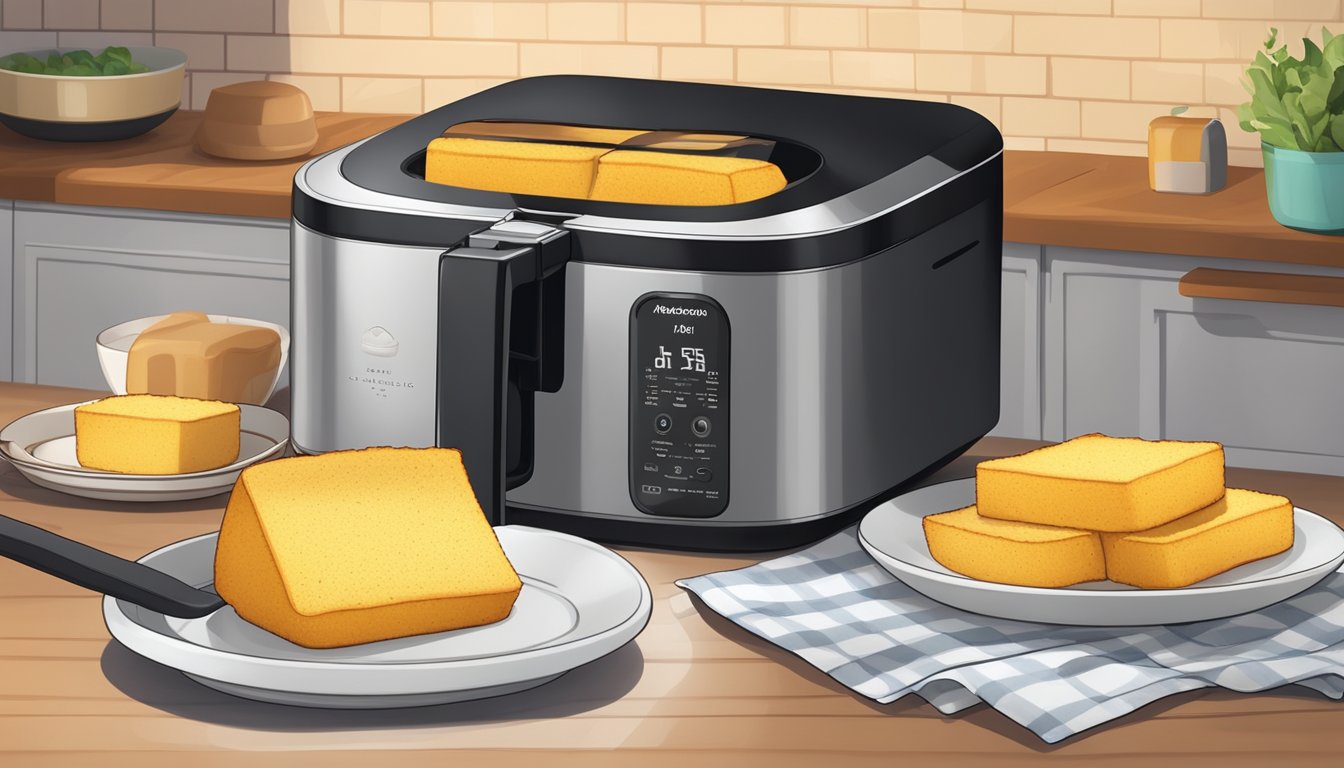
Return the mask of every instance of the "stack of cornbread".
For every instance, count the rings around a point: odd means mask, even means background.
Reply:
[[[424,178],[430,182],[480,190],[615,202],[691,206],[734,204],[762,198],[783,189],[788,183],[779,167],[761,158],[728,155],[760,141],[749,137],[538,124],[476,123],[455,127],[428,145]]]
[[[1177,588],[1190,585],[1237,566],[1288,550],[1293,544],[1293,506],[1286,497],[1225,487],[1223,447],[1213,442],[1150,441],[1093,434],[1016,456],[981,462],[976,469],[976,505],[925,517],[922,525],[932,557],[947,568],[975,579],[1023,586],[1058,587],[1104,579],[1141,588]]]

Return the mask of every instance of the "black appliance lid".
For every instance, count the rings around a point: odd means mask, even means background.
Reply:
[[[758,219],[829,203],[922,161],[924,165],[910,180],[921,189],[903,189],[897,194],[916,195],[988,160],[1002,151],[1002,138],[991,123],[973,111],[952,104],[680,82],[569,75],[519,79],[454,102],[403,123],[352,148],[340,164],[341,177],[357,187],[407,200],[480,209],[524,209],[613,220],[719,222]],[[541,122],[600,127],[739,134],[777,140],[783,161],[808,171],[781,191],[751,202],[720,206],[677,206],[619,203],[474,190],[424,181],[423,156],[428,143],[452,126],[473,121]]]

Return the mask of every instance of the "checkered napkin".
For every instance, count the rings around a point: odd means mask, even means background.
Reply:
[[[1215,686],[1250,693],[1296,682],[1336,699],[1344,698],[1344,573],[1337,572],[1306,592],[1265,609],[1231,618],[1168,626],[1108,628],[1064,627],[991,618],[951,608],[919,594],[889,574],[863,550],[853,527],[802,551],[749,567],[677,581],[721,615],[800,657],[858,693],[885,704],[914,691],[947,715],[984,701],[1051,744],[1176,692]]]

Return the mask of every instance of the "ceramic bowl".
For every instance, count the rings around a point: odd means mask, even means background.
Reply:
[[[0,121],[16,132],[33,138],[61,141],[100,141],[122,139],[140,135],[163,123],[179,107],[187,56],[182,52],[171,48],[151,47],[129,47],[132,59],[149,67],[149,71],[137,74],[98,76],[39,75],[0,69]],[[76,49],[66,47],[23,52],[44,59],[51,53],[65,53]]]
[[[96,338],[98,360],[106,382],[114,394],[126,395],[127,358],[130,347],[140,332],[168,316],[160,315],[128,321],[108,328],[99,333]],[[273,394],[287,363],[290,344],[289,331],[281,325],[253,319],[213,314],[207,314],[208,319],[215,323],[257,326],[272,329],[279,335],[281,356],[274,378],[264,398],[252,405],[264,405]]]

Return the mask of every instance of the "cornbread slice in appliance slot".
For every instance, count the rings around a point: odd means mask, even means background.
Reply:
[[[223,467],[236,461],[240,452],[241,412],[237,404],[171,396],[137,394],[109,397],[76,407],[74,411],[77,462],[87,468],[126,474],[161,475],[191,473]]]
[[[1293,506],[1286,497],[1248,490],[1228,488],[1223,497],[1207,507],[1155,528],[1129,533],[1109,533],[1101,535],[1109,580],[1144,588],[1178,588],[1188,586],[1238,566],[1283,552],[1292,547],[1294,537]]]
[[[230,497],[220,531],[215,560],[215,588],[241,618],[301,646],[315,648],[337,647],[487,624],[507,618],[523,586],[476,499],[458,450],[446,448],[376,448],[286,458],[248,467],[241,474]]]
[[[599,157],[590,199],[603,201],[654,204],[697,206],[734,204],[762,198],[783,189],[787,182],[781,170],[770,162],[755,159],[671,152],[616,150]]]
[[[1015,456],[981,462],[976,469],[976,498],[979,514],[992,518],[1107,532],[1139,531],[1159,526],[1202,508],[1221,498],[1224,491],[1224,456],[1221,444],[1212,442],[1155,441],[1091,434]]]
[[[503,141],[450,137],[433,139],[427,147],[425,177],[428,182],[480,190],[581,199],[588,197],[593,184],[597,158],[608,151],[610,147],[589,147],[574,145],[525,141]]]
[[[580,143],[614,145],[637,139],[650,132],[641,129],[609,128],[561,124],[496,121],[474,121],[454,125],[444,131],[443,137],[454,138],[499,139],[526,139],[557,143]]]
[[[980,516],[975,505],[924,517],[922,524],[931,555],[938,562],[953,571],[978,580],[1023,586],[1042,587],[1062,587],[1105,578],[1105,565],[1100,537],[1096,532],[992,519]]]

